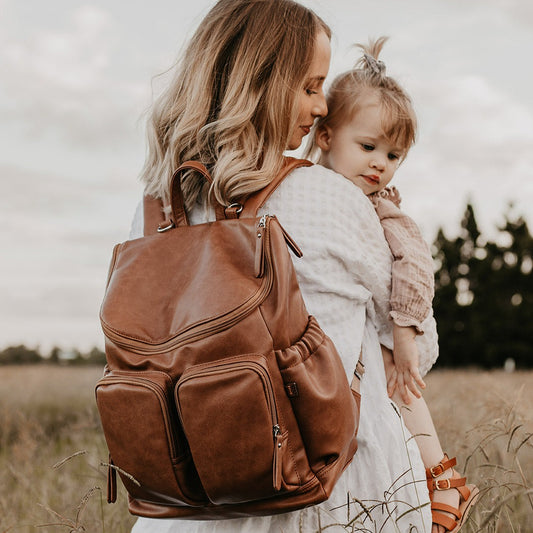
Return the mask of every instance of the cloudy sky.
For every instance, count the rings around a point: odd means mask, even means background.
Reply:
[[[181,47],[214,1],[120,0],[0,0],[0,175],[2,186],[0,197],[0,347],[21,342],[47,350],[54,344],[85,349],[103,343],[97,316],[112,244],[127,238],[131,217],[143,191],[137,178],[144,156],[143,114],[166,80],[159,75],[172,65]],[[404,209],[416,219],[429,241],[441,225],[453,236],[468,198],[473,202],[482,229],[489,235],[500,222],[509,202],[533,224],[533,72],[529,63],[533,47],[533,4],[528,0],[334,0],[304,0],[328,22],[334,31],[331,76],[350,66],[357,57],[351,44],[382,35],[391,37],[382,55],[390,74],[396,77],[413,96],[420,123],[419,141],[394,179],[404,198]]]

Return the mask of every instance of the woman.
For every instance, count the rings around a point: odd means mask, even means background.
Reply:
[[[391,256],[375,212],[363,194],[340,175],[318,166],[293,170],[261,210],[276,215],[304,252],[304,258],[294,262],[308,311],[313,314],[337,346],[350,379],[362,348],[366,369],[362,385],[362,409],[356,458],[342,475],[329,500],[318,506],[283,515],[215,521],[198,521],[139,519],[133,529],[133,533],[314,531],[328,524],[343,524],[355,518],[370,531],[431,531],[428,502],[424,469],[416,446],[405,428],[397,411],[388,398],[380,344],[391,346],[391,326],[388,320],[391,272]],[[220,0],[205,18],[190,43],[177,70],[175,80],[155,104],[149,127],[149,151],[143,174],[147,193],[161,197],[168,205],[169,178],[181,162],[194,158],[209,167],[215,182],[211,192],[196,174],[185,177],[182,185],[191,224],[213,220],[214,210],[208,203],[209,193],[226,206],[267,185],[282,165],[284,150],[298,148],[316,118],[328,113],[322,87],[330,64],[330,29],[313,12],[290,0]],[[142,236],[142,213],[138,209],[130,237]],[[425,341],[435,343],[435,336],[427,335]]]

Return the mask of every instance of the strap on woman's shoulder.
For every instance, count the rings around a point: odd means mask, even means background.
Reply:
[[[262,207],[267,200],[282,182],[295,168],[303,166],[311,166],[314,164],[307,160],[289,157],[285,157],[283,165],[280,171],[270,184],[250,196],[245,202],[241,212],[237,212],[235,217],[244,218],[254,218],[257,214],[258,209]],[[155,234],[166,219],[164,213],[162,200],[146,194],[143,199],[144,227],[144,236]]]
[[[144,236],[151,235],[157,233],[157,230],[161,223],[165,222],[165,218],[162,200],[146,194],[143,198],[144,231]]]

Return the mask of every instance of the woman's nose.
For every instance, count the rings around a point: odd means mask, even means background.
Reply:
[[[315,95],[316,99],[313,106],[312,113],[315,118],[322,117],[326,116],[328,112],[328,108],[325,95],[321,92]]]

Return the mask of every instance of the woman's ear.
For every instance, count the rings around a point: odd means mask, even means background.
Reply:
[[[330,143],[331,137],[330,133],[331,129],[326,126],[321,126],[317,128],[315,136],[316,145],[324,152],[329,151],[330,147]]]

